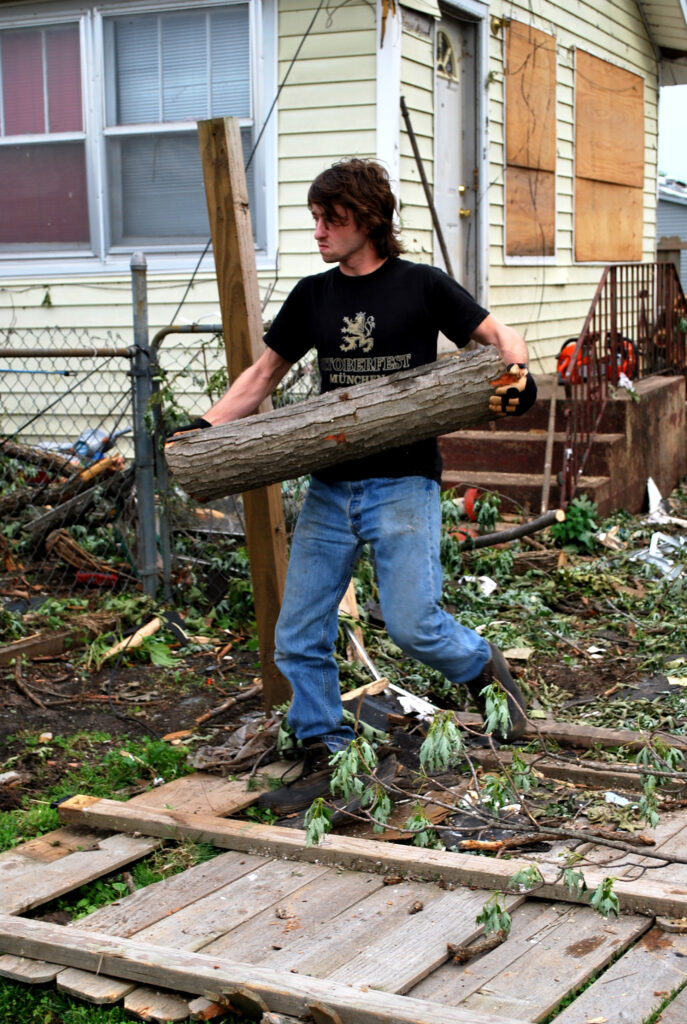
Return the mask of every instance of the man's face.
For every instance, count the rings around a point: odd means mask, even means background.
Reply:
[[[321,257],[325,263],[341,263],[347,265],[358,257],[365,254],[372,246],[367,231],[358,227],[349,210],[339,205],[334,206],[337,216],[337,222],[327,220],[323,209],[318,203],[312,203],[311,210],[315,224],[314,237],[318,245]]]

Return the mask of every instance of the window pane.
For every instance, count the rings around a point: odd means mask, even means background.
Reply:
[[[26,31],[4,31],[1,36],[2,46],[2,89],[4,113],[4,135],[42,133],[46,131],[45,120],[42,43],[40,30]]]
[[[185,243],[208,239],[209,231],[207,209],[198,141],[195,133],[187,135],[162,135],[126,138],[117,137],[108,140],[108,166],[111,180],[121,181],[121,191],[110,189],[111,205],[112,244],[118,245],[141,241],[162,243],[174,241]],[[252,132],[248,129],[242,132],[244,158],[250,148]],[[254,199],[253,170],[249,170],[247,185],[252,209]]]
[[[49,121],[48,130],[52,132],[73,131],[81,131],[83,123],[82,114],[80,52],[78,25],[71,25],[47,30],[45,36],[48,89]]]
[[[88,244],[89,238],[84,144],[80,141],[31,146],[0,146],[0,179],[3,183],[0,192],[0,244],[19,243]]]
[[[112,181],[120,178],[119,208],[112,207],[113,244],[121,244],[127,240],[148,239],[191,241],[208,237],[209,229],[198,143],[195,135],[150,136],[108,139],[108,164]]]
[[[199,9],[156,15],[136,15],[107,20],[105,24],[105,55],[109,66],[108,125],[203,119],[210,116],[251,116],[248,4],[240,4],[216,10]]]
[[[106,52],[106,59],[114,60],[116,69],[116,117],[109,123],[124,124],[159,122],[160,116],[158,18],[145,16],[117,19],[114,23],[113,52]]]
[[[207,117],[209,107],[208,80],[207,19],[205,15],[193,13],[181,13],[162,17],[162,45],[163,121],[172,121],[192,118],[197,119]]]
[[[249,117],[251,113],[250,92],[250,58],[248,8],[244,4],[226,10],[212,13],[210,18],[211,58],[211,83],[212,91],[210,116],[226,116]]]

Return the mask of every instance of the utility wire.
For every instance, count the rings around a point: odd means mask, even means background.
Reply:
[[[311,20],[300,41],[278,88],[243,169],[248,171],[252,161],[276,106],[282,91],[297,60],[304,44],[312,30],[317,17],[326,0],[320,0]],[[169,325],[174,324],[194,282],[203,260],[211,245],[211,237],[207,242],[199,257],[183,295]]]

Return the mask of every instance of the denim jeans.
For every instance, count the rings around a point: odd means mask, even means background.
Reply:
[[[293,539],[281,612],[277,623],[275,661],[292,686],[293,698],[287,720],[299,740],[322,739],[332,750],[343,747],[354,738],[352,729],[343,723],[337,667],[334,652],[338,629],[338,608],[364,543],[371,544],[378,577],[380,603],[389,637],[408,654],[445,675],[451,682],[462,683],[476,678],[491,656],[487,642],[472,630],[464,627],[440,607],[442,576],[440,557],[440,487],[434,480],[412,476],[398,479],[384,478],[328,484],[313,479],[300,514]]]

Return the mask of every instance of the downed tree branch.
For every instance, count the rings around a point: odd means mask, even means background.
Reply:
[[[556,509],[548,512],[532,520],[517,525],[505,530],[480,536],[475,538],[469,537],[460,543],[461,550],[473,550],[505,543],[522,538],[546,528],[556,522],[560,523],[565,521],[566,515],[562,509]]]
[[[262,692],[262,682],[254,686],[247,689],[236,695],[229,698],[216,708],[201,715],[195,719],[196,724],[201,724],[221,714],[233,706],[240,701],[244,701],[256,696]]]
[[[5,516],[12,515],[29,505],[54,506],[60,505],[92,486],[94,479],[117,472],[120,468],[121,456],[109,456],[70,476],[66,481],[47,485],[42,484],[35,488],[28,485],[14,490],[0,499],[0,515]]]
[[[146,638],[155,634],[161,627],[162,621],[158,616],[154,618],[134,632],[134,633],[118,642],[101,655],[99,661],[101,665],[106,660],[122,652],[134,649],[142,645]]]
[[[30,464],[39,466],[49,471],[59,473],[66,476],[78,473],[80,466],[77,461],[73,461],[73,456],[35,448],[20,444],[7,438],[0,440],[0,455],[4,455]]]
[[[115,473],[106,480],[92,484],[83,492],[32,520],[23,527],[25,531],[36,543],[52,530],[77,521],[88,512],[91,506],[97,502],[101,503],[105,500],[113,500],[129,491],[134,483],[135,470],[132,465],[122,471]]]
[[[507,933],[502,928],[469,945],[455,945],[451,943],[447,943],[447,951],[453,963],[460,964],[464,964],[478,956],[495,949],[505,941],[507,937]]]
[[[14,680],[17,689],[34,704],[43,710],[47,710],[46,706],[30,689],[26,684],[23,679],[21,663],[21,659],[18,657],[15,663]]]
[[[348,460],[464,428],[496,418],[489,408],[489,397],[504,372],[504,365],[494,350],[482,349],[357,385],[215,427],[182,434],[165,446],[165,455],[171,472],[184,490],[201,502],[304,475]]]
[[[525,836],[517,835],[498,840],[488,840],[466,839],[460,841],[458,845],[461,850],[496,851],[510,849],[549,840],[549,836],[543,833],[529,833]]]

